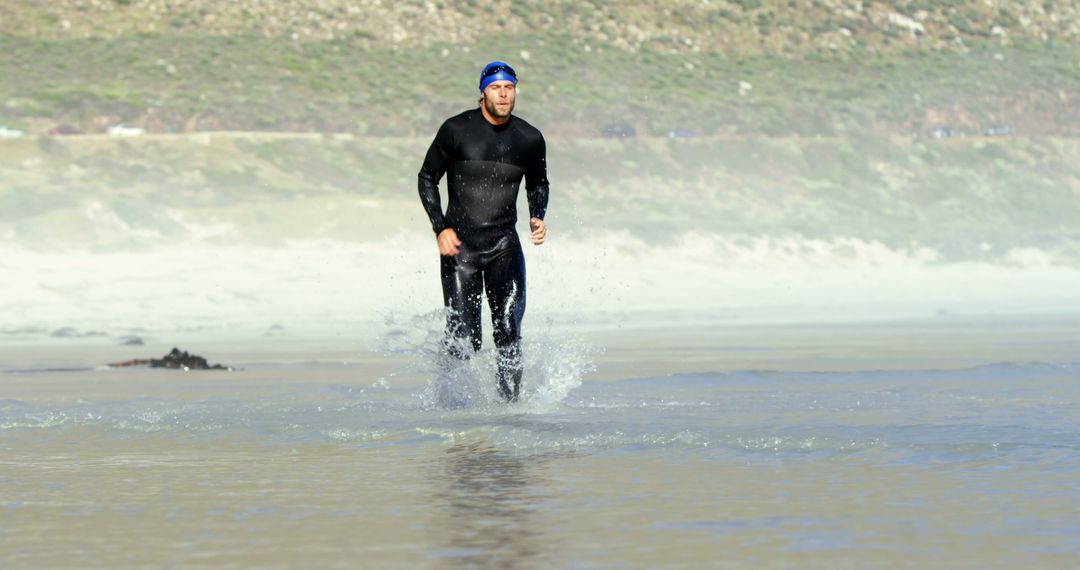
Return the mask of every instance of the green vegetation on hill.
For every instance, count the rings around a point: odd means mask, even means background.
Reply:
[[[483,52],[444,44],[411,49],[365,48],[350,40],[296,43],[249,36],[166,36],[63,40],[0,38],[1,53],[19,53],[21,58],[0,60],[0,121],[38,133],[66,123],[86,132],[99,132],[120,121],[160,132],[223,130],[346,132],[375,135],[408,135],[432,132],[443,118],[475,104],[477,70],[489,59],[502,56],[515,62],[522,80],[518,113],[552,133],[596,137],[605,125],[628,122],[644,134],[663,135],[673,129],[691,129],[701,134],[831,135],[854,129],[875,129],[911,135],[945,124],[976,135],[991,124],[1009,123],[1021,134],[1075,135],[1080,127],[1080,71],[1058,51],[1035,48],[967,52],[902,51],[887,55],[846,54],[823,57],[812,54],[795,59],[766,54],[733,58],[722,53],[674,54],[597,49],[588,53],[541,36],[494,38]],[[529,51],[529,60],[511,56]]]
[[[155,132],[225,130],[345,132],[373,135],[429,134],[444,117],[474,104],[477,69],[496,56],[513,62],[522,75],[520,113],[553,134],[594,137],[607,125],[627,122],[643,134],[663,135],[676,128],[712,135],[747,134],[826,136],[861,129],[912,135],[944,124],[973,135],[993,124],[1010,124],[1022,135],[1076,135],[1080,129],[1080,14],[1075,3],[1040,1],[998,3],[952,0],[873,2],[841,0],[737,0],[693,3],[672,1],[510,2],[484,0],[387,2],[331,0],[308,2],[117,0],[0,1],[0,124],[40,133],[65,124],[90,133],[122,121]]]

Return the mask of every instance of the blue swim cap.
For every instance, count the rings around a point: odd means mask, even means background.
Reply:
[[[517,81],[516,72],[506,62],[494,61],[485,66],[481,74],[479,87],[481,92],[490,84],[496,81],[505,80],[509,81],[516,85]]]

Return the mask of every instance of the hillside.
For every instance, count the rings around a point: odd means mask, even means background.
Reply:
[[[610,124],[631,124],[640,134],[663,135],[674,130],[721,136],[734,134],[828,136],[861,130],[886,131],[905,136],[921,136],[942,125],[964,134],[980,134],[992,125],[1009,125],[1018,135],[1080,135],[1080,17],[1076,3],[936,0],[889,2],[814,0],[519,2],[256,1],[76,0],[0,0],[0,124],[42,134],[63,125],[77,131],[98,132],[121,121],[159,133],[222,130],[339,132],[393,136],[429,134],[443,117],[474,104],[476,69],[496,56],[513,61],[522,77],[519,113],[556,135],[595,136]]]
[[[949,0],[900,0],[892,2],[852,0],[603,0],[549,2],[540,0],[305,0],[229,0],[54,0],[44,3],[33,0],[4,0],[0,5],[0,33],[43,39],[110,38],[133,34],[205,35],[228,36],[251,34],[307,42],[359,37],[369,47],[392,45],[409,48],[448,44],[481,47],[491,34],[542,35],[592,47],[608,46],[629,52],[641,50],[692,53],[724,52],[742,54],[757,52],[804,53],[820,49],[837,50],[863,48],[875,51],[904,48],[953,49],[986,39],[1003,46],[1027,41],[1076,43],[1080,36],[1080,4],[1059,0],[979,1]]]

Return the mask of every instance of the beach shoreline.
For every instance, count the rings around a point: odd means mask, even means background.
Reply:
[[[1074,362],[1080,351],[1080,313],[959,316],[878,321],[775,323],[728,323],[718,319],[609,318],[556,324],[526,323],[525,340],[546,343],[566,342],[577,347],[597,365],[593,380],[625,378],[637,374],[700,372],[721,373],[752,370],[815,372],[904,369],[928,370],[964,368],[1004,362]],[[411,356],[389,342],[401,323],[371,322],[295,325],[286,333],[271,335],[259,330],[215,328],[206,330],[147,333],[143,345],[125,345],[110,335],[69,338],[44,335],[0,335],[0,369],[15,374],[54,368],[96,368],[134,358],[158,358],[175,346],[206,357],[211,362],[233,367],[318,365],[367,366],[391,372],[396,368],[407,369]],[[440,317],[426,314],[416,332],[431,337]],[[485,338],[484,350],[491,349],[491,338]],[[193,374],[215,374],[196,370]]]

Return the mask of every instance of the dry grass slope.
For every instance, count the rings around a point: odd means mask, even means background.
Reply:
[[[439,44],[478,45],[491,33],[540,34],[595,46],[609,46],[629,52],[648,50],[682,53],[708,52],[801,54],[821,50],[867,49],[876,51],[911,48],[964,49],[966,43],[990,41],[1006,47],[1017,41],[1076,43],[1080,38],[1080,3],[1058,0],[898,0],[889,2],[854,0],[560,0],[273,0],[49,0],[1,0],[0,5],[0,34],[50,39],[106,38],[132,34],[201,34],[220,35],[253,34],[292,41],[323,41],[353,37],[371,45],[391,45],[403,48],[425,47]]]

